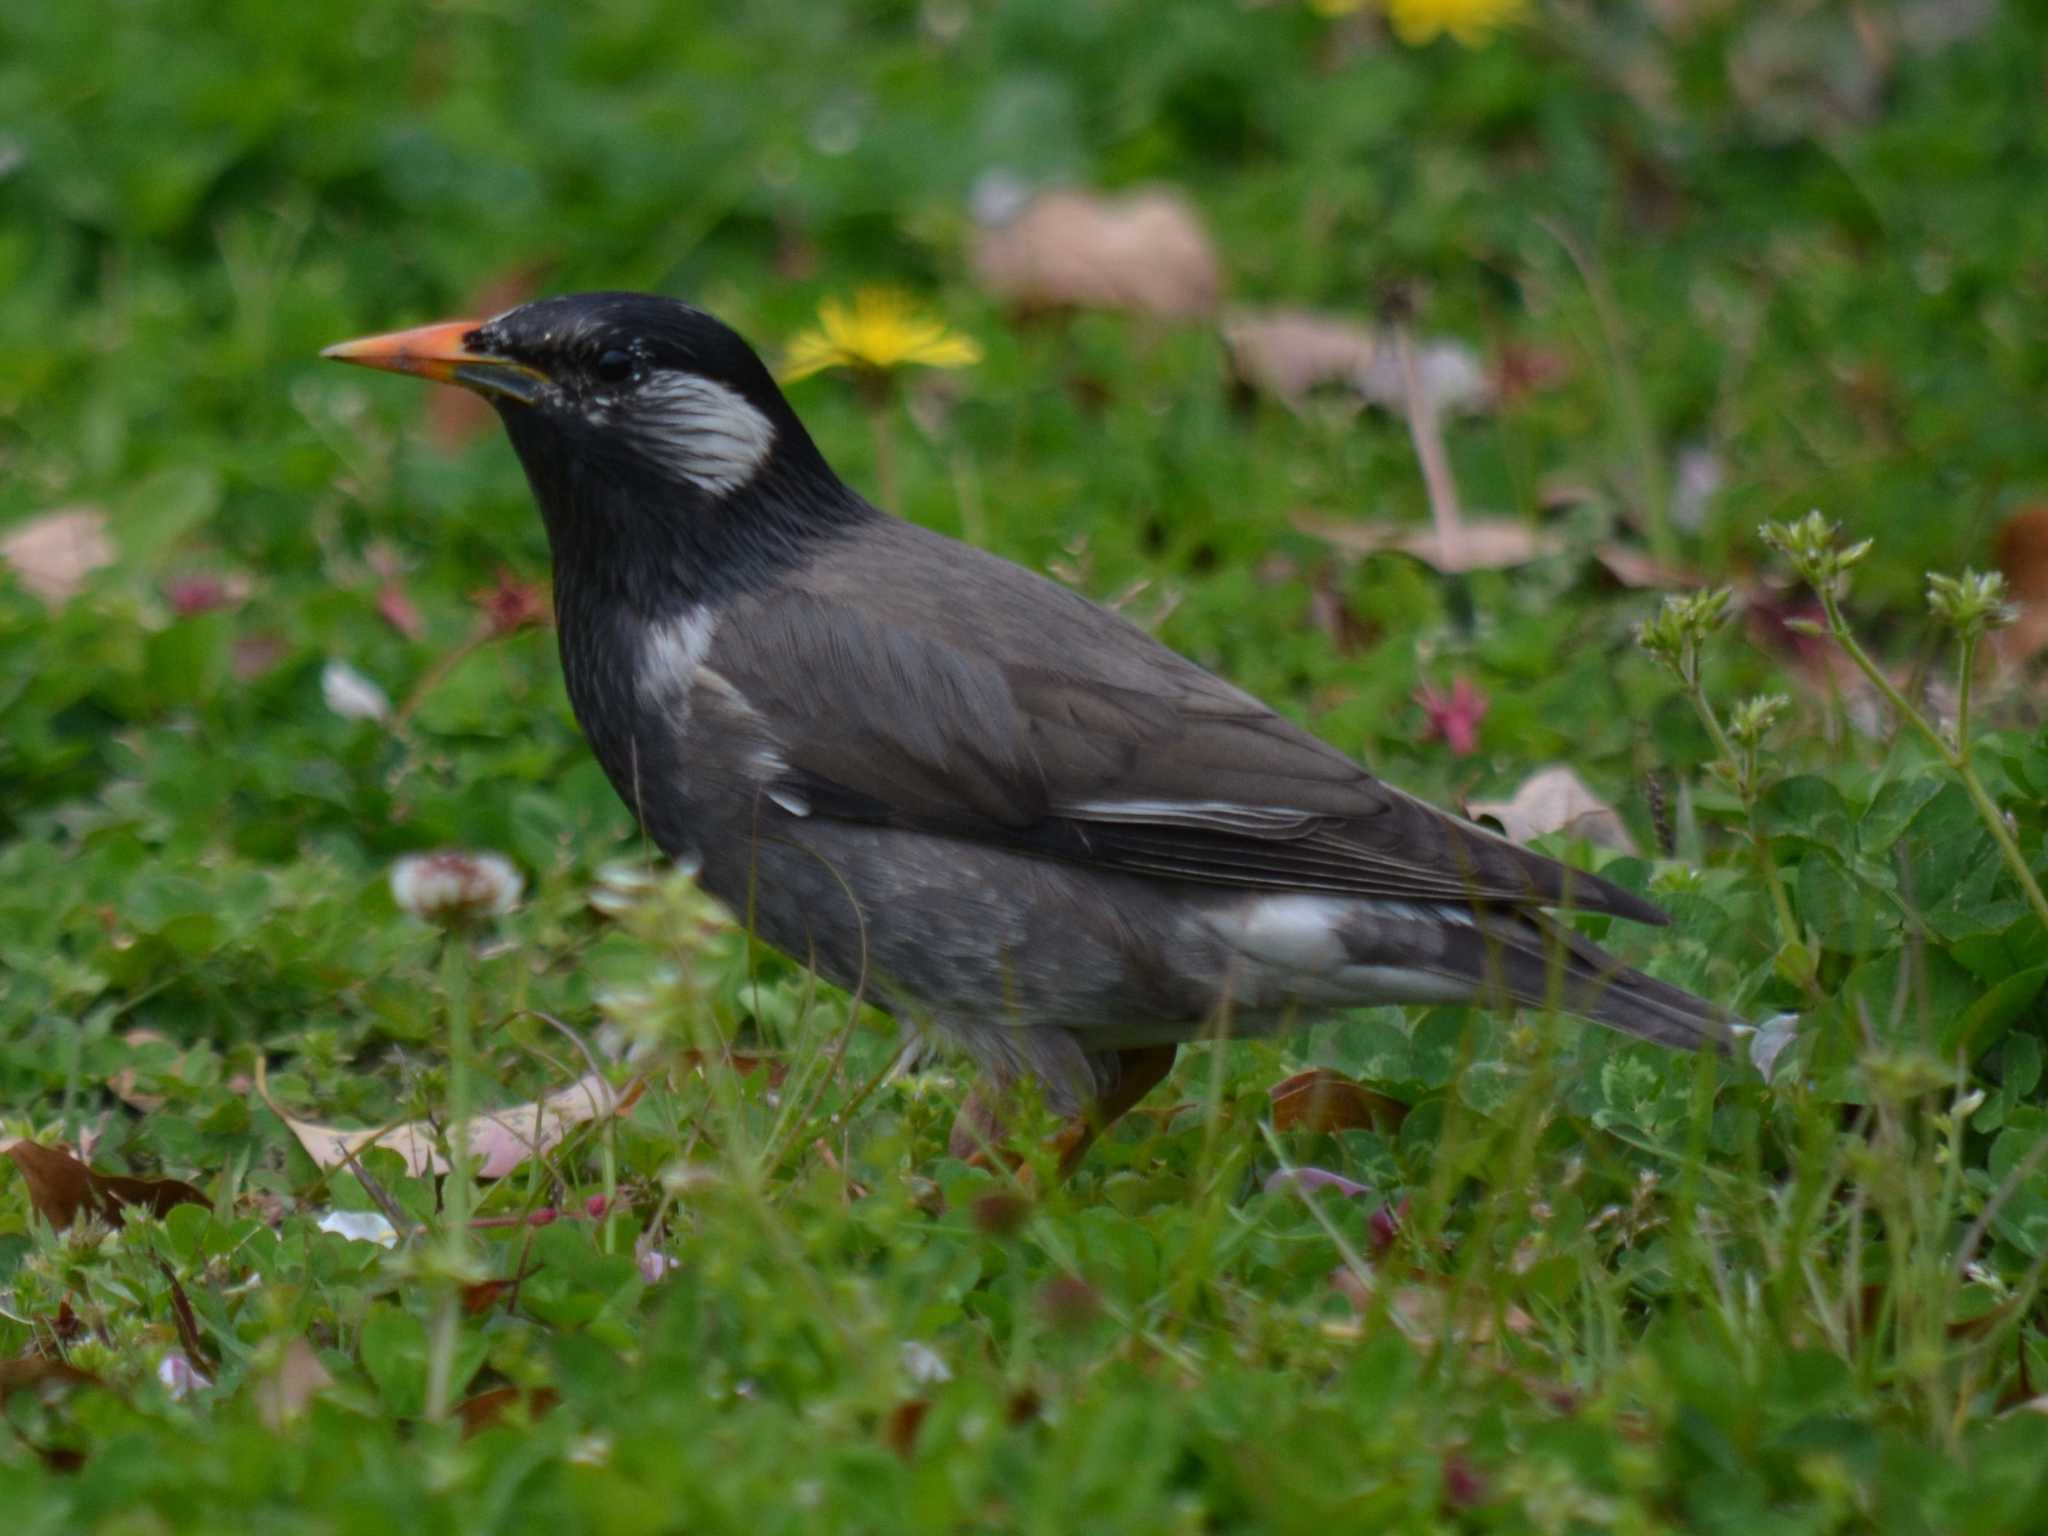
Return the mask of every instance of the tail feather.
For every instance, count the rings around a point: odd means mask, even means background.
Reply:
[[[1480,915],[1475,923],[1460,925],[1446,935],[1441,958],[1442,970],[1475,980],[1481,1001],[1553,1008],[1589,1019],[1628,1034],[1679,1049],[1728,1049],[1736,1017],[1713,1003],[1640,972],[1555,919],[1529,911]]]

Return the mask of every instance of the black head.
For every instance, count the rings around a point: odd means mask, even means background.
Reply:
[[[874,513],[832,473],[759,357],[736,332],[700,310],[666,298],[625,292],[596,292],[538,300],[484,321],[446,323],[340,345],[322,355],[463,385],[487,397],[499,412],[541,508],[555,555],[558,582],[600,581],[642,607],[663,605],[666,587],[691,598],[753,583],[802,554],[809,540]]]

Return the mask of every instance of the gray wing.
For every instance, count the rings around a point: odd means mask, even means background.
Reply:
[[[1457,820],[1377,780],[1341,753],[1102,609],[1019,568],[943,541],[950,595],[916,579],[932,552],[911,529],[865,585],[843,565],[808,589],[743,600],[720,628],[708,662],[736,691],[774,745],[773,794],[813,815],[920,830],[1168,880],[1414,902],[1573,907],[1656,923],[1665,917],[1644,899]]]

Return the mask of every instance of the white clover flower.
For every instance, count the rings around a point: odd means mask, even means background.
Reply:
[[[916,1385],[937,1384],[952,1380],[952,1372],[942,1357],[928,1345],[916,1340],[906,1340],[901,1347],[901,1361],[905,1375]]]
[[[323,699],[330,710],[344,719],[387,720],[392,712],[389,697],[379,685],[345,662],[329,661],[322,670],[321,681]]]
[[[448,927],[511,911],[523,893],[523,878],[512,862],[494,853],[450,850],[404,856],[395,862],[390,873],[390,886],[395,903],[408,914]]]

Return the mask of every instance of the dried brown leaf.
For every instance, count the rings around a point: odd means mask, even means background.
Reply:
[[[1347,520],[1301,510],[1291,520],[1299,531],[1321,539],[1347,554],[1403,553],[1446,573],[1515,567],[1556,553],[1563,547],[1556,538],[1523,522],[1503,519],[1464,520],[1454,535],[1405,523]]]
[[[542,1386],[529,1388],[507,1385],[480,1392],[456,1405],[455,1412],[462,1425],[462,1438],[467,1439],[486,1429],[496,1427],[505,1421],[515,1408],[520,1410],[526,1423],[530,1424],[548,1413],[559,1401],[559,1395],[553,1388]]]
[[[1687,567],[1665,563],[1649,553],[1615,542],[1605,542],[1595,547],[1593,553],[1600,566],[1616,581],[1628,588],[1658,591],[1692,590],[1706,585],[1705,578],[1699,573]]]
[[[1368,328],[1337,316],[1295,309],[1237,310],[1226,316],[1222,328],[1234,373],[1244,386],[1273,395],[1292,407],[1315,389],[1332,384],[1354,386],[1373,362],[1378,341]]]
[[[1114,198],[1079,190],[1052,190],[1035,197],[1014,219],[980,234],[969,250],[969,262],[978,283],[993,296],[1026,311],[1074,308],[1125,310],[1170,320],[1192,320],[1213,312],[1225,287],[1221,258],[1200,216],[1182,195],[1157,187]]]
[[[1473,817],[1490,816],[1498,820],[1509,838],[1521,844],[1559,830],[1606,847],[1632,853],[1637,850],[1617,811],[1596,797],[1571,768],[1559,764],[1541,771],[1526,780],[1508,801],[1468,802],[1467,810]]]
[[[96,507],[80,506],[53,510],[30,518],[0,534],[0,565],[11,567],[23,589],[53,608],[60,607],[81,591],[89,574],[113,563],[117,557],[116,545],[108,529],[106,514]]]
[[[145,1179],[96,1171],[64,1150],[19,1139],[4,1150],[24,1177],[32,1207],[55,1228],[68,1227],[81,1212],[119,1226],[126,1208],[141,1208],[158,1217],[179,1204],[209,1204],[208,1198],[194,1186],[175,1179]]]
[[[637,1079],[616,1090],[599,1074],[590,1074],[539,1101],[486,1112],[466,1122],[469,1149],[478,1178],[499,1178],[556,1146],[575,1128],[591,1120],[624,1113],[637,1100],[644,1085]],[[256,1087],[268,1107],[287,1125],[314,1163],[323,1168],[336,1168],[374,1146],[398,1152],[412,1176],[448,1173],[449,1164],[439,1151],[436,1128],[424,1121],[402,1122],[379,1128],[341,1128],[301,1119],[287,1113],[270,1098],[266,1077],[259,1071]],[[451,1127],[450,1139],[461,1131]]]
[[[190,1301],[181,1283],[167,1261],[159,1257],[155,1262],[169,1285],[174,1325],[186,1359],[194,1368],[210,1364],[215,1356],[205,1348]]]
[[[1996,565],[2005,577],[2012,600],[2020,606],[2020,616],[2013,625],[1993,633],[1992,642],[2001,661],[2010,666],[2023,665],[2048,649],[2048,503],[2034,503],[2017,510],[1997,531],[1993,543]]]
[[[1408,1112],[1408,1105],[1378,1093],[1328,1069],[1315,1068],[1298,1073],[1269,1089],[1274,1127],[1282,1131],[1332,1132],[1350,1129],[1368,1129],[1387,1133],[1397,1129]]]

